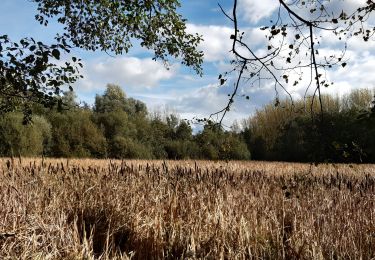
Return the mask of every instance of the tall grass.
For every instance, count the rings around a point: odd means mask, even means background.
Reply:
[[[0,159],[0,259],[361,259],[375,258],[375,167],[371,165],[318,165],[252,162],[158,161],[131,161],[32,159],[5,159]]]

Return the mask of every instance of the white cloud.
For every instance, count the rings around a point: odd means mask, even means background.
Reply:
[[[197,33],[204,36],[203,37],[204,40],[199,47],[204,53],[204,59],[209,62],[216,61],[224,60],[228,58],[231,47],[232,41],[230,40],[230,36],[233,32],[233,29],[229,27],[211,25],[207,26],[203,26],[192,24],[187,24],[187,31],[190,33]]]
[[[211,114],[219,111],[225,107],[228,101],[228,97],[227,94],[232,90],[224,87],[218,87],[218,84],[209,84],[207,85],[192,89],[181,89],[177,91],[171,89],[167,92],[162,94],[139,94],[135,96],[146,103],[150,111],[157,110],[164,107],[169,108],[169,111],[175,111],[183,119],[191,120],[194,118],[208,118]],[[258,101],[265,99],[261,96],[264,92],[257,92],[250,98],[254,97],[254,102],[247,100],[243,97],[241,98],[237,98],[231,109],[227,114],[223,122],[225,126],[231,126],[234,121],[246,118],[255,111]],[[215,116],[214,120],[219,120]],[[270,96],[266,96],[267,101],[269,97]]]
[[[221,26],[211,25],[207,26],[203,25],[188,24],[187,29],[189,33],[197,33],[203,36],[204,41],[200,44],[199,48],[204,52],[204,58],[206,62],[213,62],[227,60],[231,58],[232,56],[230,52],[232,48],[232,41],[230,38],[231,34],[233,34],[234,30],[233,28],[226,26]],[[249,27],[240,29],[244,32],[244,42],[251,42],[251,47],[255,47],[260,44],[265,42],[264,33],[257,28],[252,28]]]
[[[273,14],[273,12],[277,9],[279,5],[279,1],[271,0],[240,0],[237,9],[242,16],[244,20],[248,21],[252,23],[258,23],[261,19],[269,17]]]
[[[182,118],[192,119],[193,117],[204,118],[208,118],[212,114],[221,110],[226,106],[229,98],[227,94],[233,90],[224,87],[220,87],[216,84],[210,84],[189,92],[187,92],[168,104],[175,108]],[[234,120],[242,119],[248,117],[255,109],[254,103],[249,101],[244,98],[237,98],[231,109],[227,114],[223,122],[225,126],[231,126]],[[221,114],[217,117],[213,117],[213,120],[219,120]]]
[[[133,57],[128,57],[110,58],[109,57],[89,61],[84,64],[84,69],[83,73],[84,79],[79,81],[77,84],[77,91],[91,91],[104,88],[107,83],[114,83],[127,88],[136,89],[149,89],[158,86],[161,81],[170,79],[177,73],[179,66],[178,64],[174,64],[168,69],[160,62],[153,61],[151,58],[144,58],[144,59]]]
[[[367,0],[344,0],[346,1],[338,0],[333,0],[329,1],[324,5],[326,10],[329,14],[333,14],[337,16],[342,12],[344,12],[349,15],[355,12],[358,8],[358,7],[362,7],[366,6],[366,4]]]
[[[233,32],[233,28],[228,26],[187,24],[188,33],[197,33],[203,35],[204,40],[199,47],[204,53],[206,65],[209,71],[204,77],[198,88],[196,76],[184,74],[177,75],[178,65],[173,66],[170,71],[166,70],[162,64],[155,62],[150,59],[133,58],[103,59],[86,64],[86,78],[82,85],[91,90],[105,87],[106,82],[116,83],[137,93],[134,97],[144,101],[149,108],[162,105],[171,107],[183,118],[192,119],[193,117],[204,118],[224,108],[228,100],[227,94],[232,90],[228,88],[218,87],[217,84],[207,84],[216,80],[218,74],[231,70],[232,66],[228,62],[232,57],[231,51],[232,43],[230,36]],[[322,92],[340,96],[347,93],[356,88],[371,88],[375,78],[375,74],[371,72],[375,66],[374,51],[375,42],[364,43],[360,38],[352,38],[349,42],[346,58],[350,60],[345,68],[339,66],[327,72],[327,79],[336,83],[332,86],[323,89]],[[255,110],[275,99],[274,81],[270,80],[261,81],[260,87],[251,87],[244,83],[239,91],[240,95],[249,95],[250,101],[241,96],[237,97],[231,110],[227,115],[224,123],[230,126],[235,119],[239,120],[253,114]],[[262,19],[272,16],[278,5],[278,1],[272,0],[255,1],[251,0],[241,0],[239,8],[242,17],[253,23],[257,23]],[[264,32],[255,27],[239,28],[245,31],[244,41],[250,45],[257,55],[266,55],[267,51],[267,40],[264,36]],[[318,58],[322,62],[324,56],[339,53],[343,45],[331,33],[323,32]],[[293,81],[299,77],[290,75],[288,89],[294,98],[302,98],[310,81],[310,68],[305,68],[303,78],[300,84],[293,86]],[[167,86],[177,85],[169,89],[165,86],[158,90],[152,88],[159,85],[163,80],[167,80]],[[287,65],[284,57],[274,63],[280,68]],[[278,90],[281,98],[286,95],[279,86]],[[309,94],[313,93],[314,85],[312,85]],[[275,72],[276,76],[281,76],[281,72]],[[301,56],[301,60],[307,62],[306,58]],[[337,6],[330,9],[339,10]],[[287,47],[284,52],[290,52]],[[352,4],[354,0],[347,0]],[[288,34],[288,39],[293,36]],[[284,83],[283,79],[279,79]]]
[[[374,56],[370,56],[364,57],[363,56],[359,59],[354,59],[348,63],[348,65],[344,68],[339,68],[336,72],[332,73],[331,77],[335,83],[333,87],[331,88],[330,93],[335,92],[339,94],[345,94],[349,92],[354,89],[369,88],[374,88],[375,84],[375,75],[373,71],[375,67],[375,63]]]

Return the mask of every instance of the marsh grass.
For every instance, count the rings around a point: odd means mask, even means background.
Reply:
[[[371,165],[318,165],[255,162],[133,161],[42,159],[0,159],[0,259],[362,259],[375,258],[375,167]]]

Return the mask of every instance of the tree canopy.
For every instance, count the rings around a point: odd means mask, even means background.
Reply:
[[[140,45],[154,51],[154,59],[162,60],[167,66],[169,56],[181,59],[182,63],[193,68],[198,74],[202,74],[203,53],[197,50],[197,46],[202,39],[199,35],[190,34],[186,32],[186,20],[176,11],[180,5],[178,0],[166,0],[128,1],[116,0],[110,1],[94,0],[90,1],[72,0],[55,1],[51,0],[31,0],[37,4],[36,20],[47,27],[50,19],[55,19],[63,25],[63,33],[55,35],[54,44],[45,44],[32,37],[27,37],[17,41],[13,41],[6,35],[0,35],[0,112],[2,113],[19,109],[23,110],[25,116],[24,121],[28,121],[31,111],[31,103],[39,103],[46,107],[58,106],[61,110],[63,103],[59,96],[62,92],[62,86],[68,86],[72,91],[72,84],[80,78],[79,70],[82,64],[77,57],[72,57],[70,61],[59,62],[62,53],[68,53],[75,47],[93,51],[99,50],[115,54],[127,53],[132,46],[132,41],[138,41]]]
[[[70,108],[60,111],[55,108],[51,109],[35,104],[31,107],[33,111],[33,121],[27,125],[22,125],[22,112],[9,112],[0,117],[0,156],[10,156],[14,155],[29,156],[77,157],[112,158],[173,159],[250,159],[250,154],[246,145],[239,134],[211,129],[207,126],[203,132],[193,135],[192,128],[188,122],[180,119],[178,115],[166,112],[161,116],[154,116],[148,112],[146,105],[140,101],[127,96],[119,85],[108,84],[103,94],[97,94],[94,108],[77,106],[74,92],[65,92],[63,96],[64,101]],[[205,150],[220,151],[207,154]]]

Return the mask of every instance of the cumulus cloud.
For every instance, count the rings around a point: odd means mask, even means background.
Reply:
[[[324,94],[329,94],[335,96],[342,96],[349,93],[355,89],[370,88],[374,88],[375,76],[373,69],[375,65],[374,53],[367,51],[359,52],[361,51],[349,51],[348,49],[346,57],[347,66],[343,67],[339,65],[327,70],[327,71],[322,70],[318,71],[323,74],[321,80],[326,80],[326,82],[333,82],[334,84],[327,87],[328,88],[322,86],[321,92]],[[294,99],[299,99],[304,97],[313,95],[316,89],[315,81],[313,78],[315,74],[311,74],[311,69],[307,67],[298,71],[303,73],[302,81],[297,74],[289,74],[289,84],[285,84],[284,86]],[[270,82],[264,81],[261,88],[261,91],[266,91],[273,85],[272,79]],[[336,52],[334,49],[322,49],[318,51],[323,55]],[[286,93],[280,88],[278,88],[280,94],[286,95]],[[291,84],[296,80],[299,80],[299,84],[295,85]],[[284,82],[281,78],[280,80],[284,85]],[[262,92],[264,93],[266,96],[266,92]]]
[[[327,89],[327,93],[333,94],[337,94],[342,95],[347,93],[354,89],[369,88],[369,89],[374,88],[375,76],[373,70],[375,67],[375,61],[373,55],[366,56],[358,56],[358,59],[354,59],[350,61],[347,67],[338,69],[333,73],[331,73],[331,77],[335,84],[331,87]]]
[[[231,43],[230,36],[234,30],[232,28],[224,26],[220,26],[212,25],[207,26],[191,24],[187,24],[187,31],[190,33],[197,33],[203,36],[204,40],[199,47],[204,53],[204,59],[209,62],[216,61],[224,60],[229,56],[229,52],[231,48]]]
[[[189,92],[177,98],[174,102],[174,106],[179,110],[190,110],[193,108],[198,108],[198,111],[203,114],[207,114],[207,112],[211,113],[218,110],[223,107],[227,99],[223,93],[220,93],[220,90],[217,84],[211,84],[206,86],[199,88],[189,93]]]
[[[248,0],[240,0],[238,4],[238,9],[237,9],[243,18],[243,19],[252,23],[258,23],[261,19],[265,18],[270,17],[273,13],[278,7],[279,6],[279,2],[274,0],[264,0],[260,1]]]
[[[194,117],[203,118],[207,118],[211,114],[220,111],[227,105],[228,99],[228,94],[232,90],[225,87],[220,87],[216,84],[210,84],[205,86],[198,88],[191,92],[187,92],[170,102],[168,104],[176,109],[177,112],[181,114],[182,118],[190,119]],[[255,111],[256,105],[245,98],[237,98],[231,109],[227,114],[223,122],[225,126],[231,126],[235,120],[243,119],[247,117]],[[216,120],[221,117],[215,117],[212,119]]]
[[[150,59],[134,58],[108,58],[87,62],[85,72],[87,76],[82,85],[89,90],[98,89],[94,86],[105,87],[106,83],[113,82],[137,92],[134,97],[145,102],[149,108],[162,105],[171,107],[184,118],[190,119],[194,117],[203,118],[224,108],[228,100],[228,95],[232,89],[206,83],[215,82],[217,75],[232,68],[228,61],[232,58],[230,51],[232,46],[230,36],[233,32],[233,28],[228,26],[187,24],[188,33],[197,33],[203,35],[204,40],[199,47],[205,53],[205,66],[209,72],[204,75],[204,80],[197,85],[197,78],[191,75],[185,74],[178,75],[178,65],[174,65],[169,71],[160,63],[155,62]],[[371,70],[375,67],[374,50],[375,42],[364,43],[360,38],[351,38],[349,42],[346,56],[348,65],[344,68],[340,66],[334,68],[325,74],[328,80],[336,83],[332,86],[322,89],[323,93],[338,95],[346,94],[356,88],[372,88],[375,77]],[[244,41],[250,44],[258,55],[263,55],[267,53],[267,40],[264,35],[257,27],[260,20],[272,16],[278,5],[278,1],[272,0],[255,1],[251,0],[241,0],[239,8],[240,16],[253,24],[241,29],[245,31]],[[257,87],[251,87],[243,84],[231,110],[227,115],[224,123],[230,126],[235,119],[240,120],[251,115],[259,108],[275,99],[274,82],[265,80]],[[339,53],[343,45],[329,32],[323,31],[318,58],[324,61],[324,56]],[[304,68],[305,72],[301,83],[293,87],[294,77],[291,75],[287,89],[294,98],[303,98],[307,87],[310,82],[310,68]],[[280,68],[286,65],[284,59],[280,59],[279,63],[275,62]],[[330,10],[338,10],[342,7],[338,6],[330,6]],[[281,99],[285,94],[282,89],[278,88]],[[175,86],[168,89],[164,83],[169,86],[178,85],[178,91]],[[162,91],[158,91],[155,87],[160,85]],[[312,94],[314,90],[313,85],[308,94]],[[354,0],[348,0],[349,4],[353,5]],[[242,95],[249,96],[249,100],[240,96]],[[281,77],[281,72],[275,72],[276,75]],[[339,0],[333,0],[333,4]],[[299,75],[295,75],[296,80]]]
[[[114,83],[132,89],[148,89],[153,88],[159,85],[161,81],[170,79],[178,72],[179,65],[175,64],[168,69],[160,62],[156,62],[149,58],[126,57],[112,58],[97,59],[86,62],[85,63],[83,74],[84,79],[78,82],[78,88],[82,91],[88,91],[97,90],[105,87],[105,84],[110,83]]]
[[[228,97],[227,94],[232,90],[226,87],[220,87],[216,84],[209,84],[192,89],[181,89],[177,92],[174,90],[170,90],[162,94],[144,94],[140,93],[134,97],[136,97],[145,102],[148,106],[150,111],[159,110],[166,107],[169,108],[168,111],[174,111],[181,117],[179,118],[191,120],[194,118],[208,118],[211,114],[219,111],[225,107],[228,101]],[[272,95],[264,95],[264,92],[259,91],[251,94],[251,100],[241,97],[236,98],[236,101],[229,112],[226,116],[223,123],[227,126],[231,126],[235,120],[245,119],[254,112],[259,105],[262,105],[265,100],[273,99],[273,94],[271,91],[267,93]]]
[[[204,25],[188,24],[187,29],[189,33],[197,33],[203,36],[204,41],[200,44],[199,48],[204,52],[204,58],[206,62],[213,62],[227,60],[232,57],[230,51],[232,48],[232,40],[229,39],[234,29],[231,27],[226,26],[208,25],[209,26]],[[257,28],[246,27],[248,28],[240,28],[244,33],[244,41],[251,43],[251,47],[257,46],[265,41],[264,33]]]

